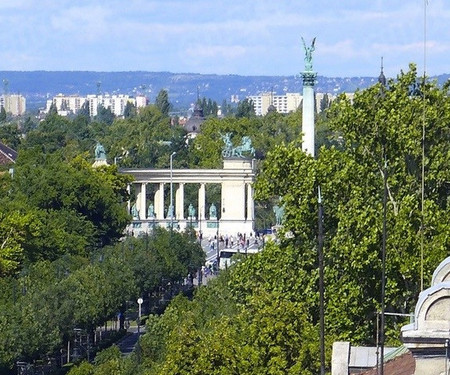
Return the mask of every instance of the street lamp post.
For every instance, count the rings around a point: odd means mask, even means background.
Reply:
[[[386,243],[387,235],[386,231],[387,209],[387,193],[388,195],[387,186],[387,163],[386,154],[384,150],[384,156],[383,183],[384,187],[383,196],[383,213],[382,236],[382,265],[381,288],[381,311],[380,334],[380,367],[378,371],[379,375],[384,375],[384,357],[385,335],[385,296],[386,274]]]
[[[216,239],[217,249],[216,253],[217,269],[218,271],[220,268],[220,260],[219,239],[219,220],[217,216],[217,221],[216,226],[217,224],[216,233]]]
[[[141,317],[141,306],[143,302],[143,300],[142,298],[138,298],[137,302],[138,304],[138,320],[137,324],[138,336],[140,335],[140,331]]]
[[[173,152],[170,156],[170,208],[169,206],[170,214],[170,228],[172,231],[173,227],[173,209],[174,211],[173,202],[173,156],[175,156],[176,152]]]
[[[324,303],[324,265],[323,256],[324,258],[323,249],[323,207],[320,186],[319,184],[318,191],[318,246],[319,268],[319,304],[320,326],[320,360],[321,364],[320,369],[320,374],[323,375],[325,374],[325,338]]]

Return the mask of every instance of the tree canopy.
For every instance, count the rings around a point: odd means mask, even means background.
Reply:
[[[421,288],[421,244],[423,240],[423,256],[424,284],[428,286],[432,271],[447,254],[450,247],[448,195],[450,142],[448,128],[450,112],[447,86],[440,88],[432,82],[421,83],[423,98],[411,96],[411,86],[421,82],[413,65],[410,71],[401,74],[384,88],[378,85],[356,94],[353,103],[342,97],[334,103],[328,114],[329,124],[339,147],[327,145],[321,148],[316,159],[302,152],[297,142],[278,145],[268,152],[256,184],[256,199],[280,197],[285,209],[283,227],[278,234],[278,243],[268,243],[261,253],[241,259],[207,286],[199,289],[192,301],[178,297],[161,317],[151,317],[147,325],[148,333],[141,340],[137,373],[156,374],[198,374],[207,372],[213,374],[287,374],[313,374],[319,371],[319,334],[317,228],[318,187],[320,186],[325,213],[325,290],[326,356],[329,364],[332,341],[348,340],[355,344],[375,344],[376,326],[376,312],[380,310],[381,252],[383,218],[384,164],[386,160],[388,200],[387,210],[386,311],[409,313],[414,307]],[[387,321],[387,345],[397,345],[400,325],[408,322],[402,318],[391,317]],[[426,132],[425,145],[425,185],[423,208],[421,198],[422,129],[424,124]],[[425,125],[422,116],[425,109]]]

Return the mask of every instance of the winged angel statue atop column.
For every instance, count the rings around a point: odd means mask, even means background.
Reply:
[[[304,38],[302,36],[302,40],[305,51],[305,71],[312,71],[313,68],[312,63],[312,52],[316,51],[315,50],[315,43],[316,37],[314,37],[311,43],[311,46],[308,47],[305,42]]]

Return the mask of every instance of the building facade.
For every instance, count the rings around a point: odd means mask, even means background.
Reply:
[[[9,94],[0,96],[0,108],[4,108],[6,112],[11,114],[14,116],[19,116],[24,114],[26,110],[26,100],[24,96],[16,94]]]
[[[89,113],[91,117],[96,116],[99,105],[103,106],[105,108],[109,108],[114,115],[118,117],[123,116],[126,105],[130,103],[134,105],[138,108],[145,107],[147,104],[147,100],[145,96],[131,97],[127,95],[89,95],[85,96],[73,95],[67,95],[59,94],[53,98],[47,101],[45,113],[48,113],[52,104],[55,105],[59,115],[66,116],[73,114],[77,114],[85,103],[87,102],[89,106]]]
[[[258,116],[263,116],[267,114],[271,105],[273,105],[278,113],[288,113],[296,111],[302,104],[304,96],[299,93],[287,93],[283,95],[275,95],[272,93],[262,93],[259,95],[249,96],[248,99],[252,100],[255,108],[255,114]],[[336,95],[328,93],[314,93],[314,107],[315,113],[319,113],[330,106],[332,102],[336,99]],[[345,93],[346,97],[351,101],[353,100],[354,93]]]
[[[262,94],[253,96],[249,96],[248,99],[252,100],[255,108],[255,112],[257,116],[263,116],[267,114],[269,106],[273,105],[279,113],[287,113],[292,112],[297,110],[300,105],[302,101],[302,96],[298,93],[287,93],[283,95],[275,95],[272,93],[262,93]]]

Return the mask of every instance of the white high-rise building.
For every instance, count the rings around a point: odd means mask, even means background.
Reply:
[[[67,95],[59,94],[52,99],[47,101],[45,113],[48,113],[52,104],[55,105],[59,115],[63,116],[67,116],[71,114],[76,114],[87,101],[89,108],[89,113],[92,117],[97,115],[98,106],[101,105],[106,108],[110,108],[111,112],[118,117],[123,116],[125,108],[128,102],[132,103],[137,109],[147,105],[147,99],[143,96],[139,96],[135,98],[127,95],[88,95],[85,97],[77,95]]]
[[[0,96],[0,108],[4,108],[6,112],[11,114],[15,116],[23,115],[26,110],[26,100],[24,96],[16,94],[8,94]]]
[[[300,105],[302,101],[302,96],[298,93],[287,93],[283,95],[275,95],[271,93],[264,93],[254,96],[249,96],[248,99],[252,100],[254,104],[255,110],[256,115],[261,116],[267,114],[269,108],[272,104],[279,113],[287,113],[292,112],[297,110]]]

